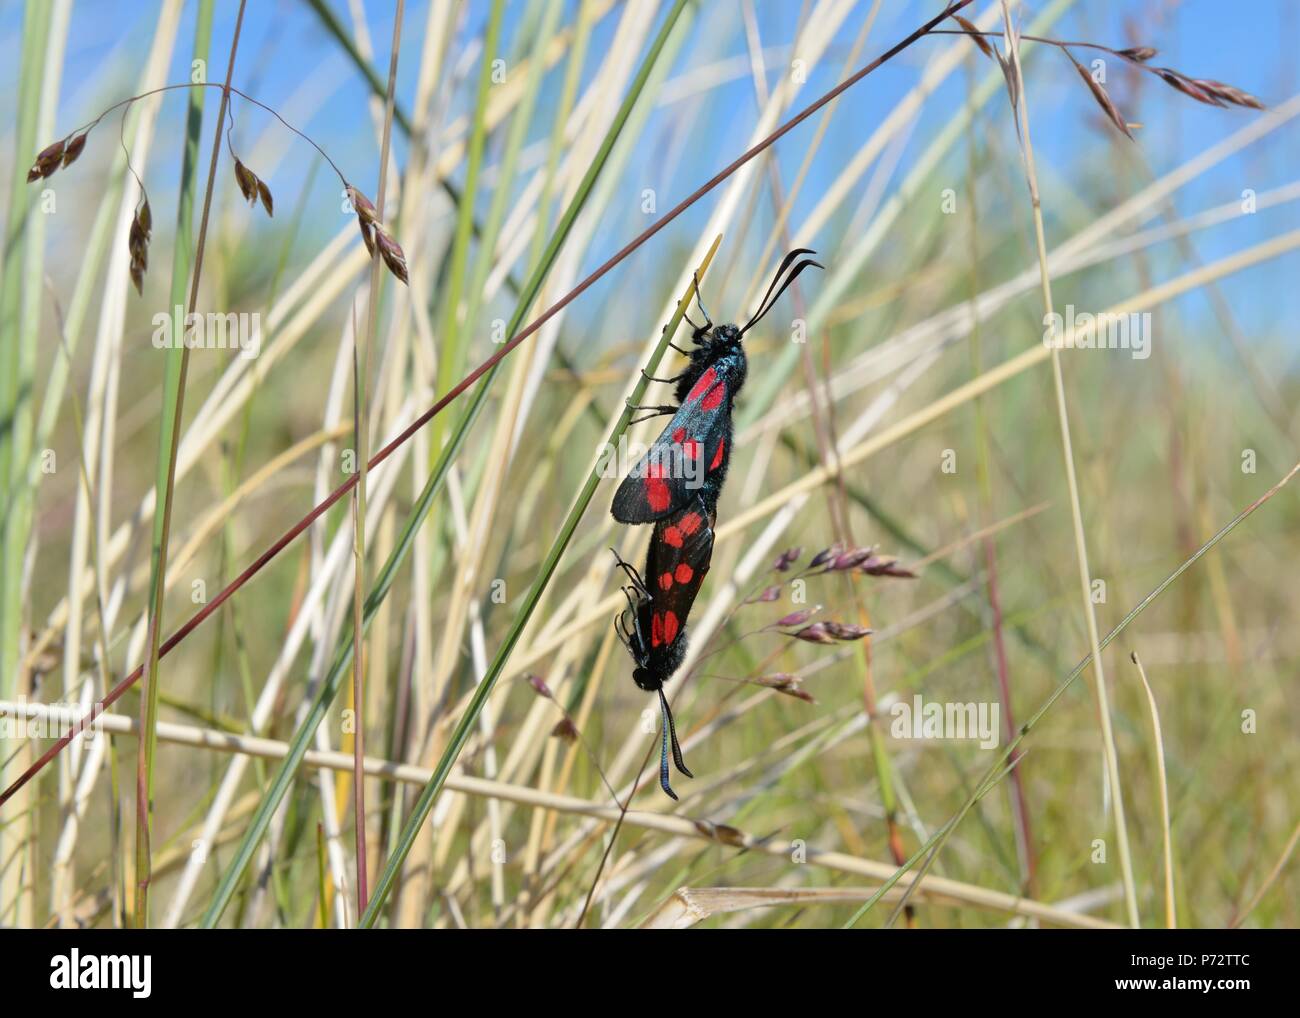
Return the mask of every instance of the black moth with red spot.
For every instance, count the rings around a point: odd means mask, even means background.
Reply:
[[[643,576],[614,554],[631,583],[623,589],[629,605],[615,620],[616,631],[635,661],[633,679],[640,688],[659,693],[662,717],[660,783],[667,796],[677,799],[669,784],[669,750],[680,773],[690,776],[677,741],[674,722],[663,687],[680,665],[686,652],[686,621],[710,564],[717,505],[729,463],[733,435],[732,414],[734,400],[746,378],[747,362],[742,345],[743,335],[769,312],[784,291],[806,267],[821,265],[809,258],[794,264],[808,249],[795,249],[785,256],[757,311],[745,325],[714,325],[700,303],[705,325],[692,325],[694,349],[673,348],[691,358],[687,369],[673,378],[655,380],[675,383],[678,406],[632,407],[650,411],[646,418],[672,413],[672,420],[643,458],[633,467],[616,492],[610,511],[617,521],[630,524],[655,523]]]
[[[622,588],[629,605],[615,620],[616,631],[636,664],[632,677],[639,688],[658,693],[661,707],[661,736],[660,785],[668,796],[677,799],[669,783],[668,759],[670,747],[677,770],[689,777],[693,776],[686,766],[676,737],[673,717],[663,687],[681,663],[686,650],[685,623],[709,567],[714,541],[714,516],[699,495],[693,503],[657,523],[647,553],[644,577],[614,553],[630,584]]]

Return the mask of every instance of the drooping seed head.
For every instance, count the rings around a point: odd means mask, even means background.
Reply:
[[[773,566],[774,571],[785,572],[801,557],[802,551],[802,547],[793,547],[783,552],[778,558]]]
[[[379,219],[377,211],[367,197],[352,185],[348,184],[346,190],[350,201],[359,218],[366,224],[379,224]]]
[[[38,154],[35,161],[27,174],[28,183],[50,176],[60,165],[65,151],[65,142],[61,140],[48,146]]]
[[[273,215],[273,202],[271,193],[264,181],[258,178],[257,183],[257,189],[261,202],[269,217]]]
[[[66,168],[77,159],[83,150],[86,142],[86,134],[83,133],[72,138],[67,144],[61,160],[61,167]]]
[[[408,275],[405,257],[401,247],[382,227],[376,224],[374,228],[375,241],[380,251],[381,257],[391,273],[404,284],[408,284]]]
[[[773,624],[775,627],[784,628],[788,628],[802,626],[820,610],[820,605],[812,608],[800,610],[786,615]]]

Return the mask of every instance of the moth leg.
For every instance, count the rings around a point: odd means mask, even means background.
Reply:
[[[684,372],[669,378],[660,378],[649,374],[645,369],[641,369],[641,374],[643,378],[650,382],[673,383],[681,379],[685,374]]]
[[[711,322],[705,325],[700,325],[696,323],[687,315],[683,314],[683,318],[692,328],[692,340],[697,345],[703,345],[707,343],[709,334],[712,328]],[[690,356],[688,351],[673,347],[683,354]]]
[[[635,411],[641,410],[650,411],[646,416],[631,419],[628,424],[638,423],[641,421],[652,419],[659,416],[676,414],[678,407],[666,405],[638,405],[631,403],[629,399],[626,403],[627,409]]]
[[[670,340],[669,340],[667,345],[678,352],[686,356],[690,355],[689,351],[678,346]],[[666,323],[661,329],[661,333],[666,334],[668,331],[668,326]],[[676,307],[681,308],[681,302],[679,300]]]
[[[700,284],[698,276],[698,270],[694,274],[694,295],[696,303],[704,317],[707,324],[707,330],[713,329],[713,323],[702,303],[700,296]]]
[[[628,625],[625,611],[615,617],[615,628],[616,634],[629,653],[634,653],[632,645],[633,632]],[[627,592],[627,588],[621,588],[629,600],[629,610],[635,612],[630,597]]]
[[[611,549],[616,559],[617,566],[623,569],[631,582],[635,591],[640,595],[648,597],[649,591],[641,576],[633,566],[625,561],[615,552]],[[629,595],[629,606],[633,607],[631,600]],[[623,589],[626,595],[626,588]]]
[[[630,646],[626,632],[626,628],[623,617],[623,612],[615,616],[615,632],[621,643],[630,650]]]

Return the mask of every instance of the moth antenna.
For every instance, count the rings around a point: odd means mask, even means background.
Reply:
[[[660,784],[663,791],[676,802],[679,798],[670,786],[668,759],[669,748],[670,712],[661,688],[659,692],[662,710],[661,736]]]
[[[687,777],[694,778],[693,774],[685,764],[683,756],[675,731],[674,719],[666,697],[661,686],[659,692],[667,737],[671,740],[672,756],[677,769]],[[667,769],[666,755],[667,743],[666,739],[664,757],[660,770],[666,775]]]
[[[761,317],[761,310],[768,302],[769,298],[782,276],[793,261],[803,254],[816,254],[812,249],[805,249],[799,248],[788,252],[783,259],[759,305],[760,310],[741,331],[745,331]]]
[[[820,269],[824,269],[823,265],[808,258],[795,266],[772,298],[741,330],[742,335],[770,312],[784,292],[806,268],[812,266]]]

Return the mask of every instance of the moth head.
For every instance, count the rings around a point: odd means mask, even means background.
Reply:
[[[743,338],[743,333],[739,327],[733,324],[723,324],[715,327],[712,331],[710,342],[712,346],[732,347],[739,346]]]

